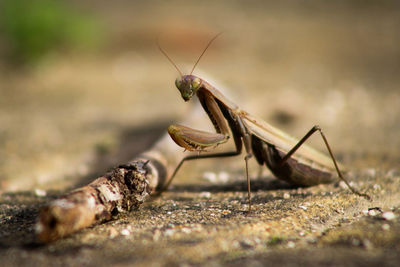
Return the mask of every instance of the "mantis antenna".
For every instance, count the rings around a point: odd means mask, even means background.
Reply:
[[[177,66],[173,61],[168,55],[161,47],[158,41],[157,40],[157,45],[159,49],[165,56],[170,62],[177,70],[179,73],[182,78],[183,76],[183,74],[182,73]]]
[[[222,32],[220,32],[211,39],[199,57],[193,67],[190,73],[190,75],[191,75],[198,64],[200,60],[207,50],[212,43],[218,36],[222,34]],[[156,42],[159,49],[170,62],[177,70],[179,73],[182,78],[183,76],[183,75],[179,68],[177,66],[174,62],[168,55],[161,47],[157,39],[157,42]]]
[[[194,65],[190,73],[190,75],[192,74],[195,68],[204,54],[211,44],[218,36],[222,34],[222,32],[220,32],[211,39],[201,54]]]

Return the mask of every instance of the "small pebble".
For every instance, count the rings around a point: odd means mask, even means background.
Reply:
[[[154,242],[158,241],[161,235],[161,231],[157,229],[158,230],[155,230],[153,237],[153,241],[156,241]]]
[[[290,194],[288,193],[284,193],[283,196],[284,199],[289,199],[290,198]]]
[[[382,215],[382,216],[384,219],[389,221],[395,219],[397,217],[396,214],[395,214],[392,212],[384,212]]]
[[[293,241],[289,241],[287,244],[287,247],[290,248],[294,248],[295,247],[295,243]]]
[[[211,198],[211,193],[209,192],[201,192],[199,196],[202,198],[206,198],[207,199]]]
[[[40,222],[36,223],[36,224],[34,228],[35,232],[38,234],[42,233],[42,232],[44,229],[43,224]]]
[[[227,215],[231,213],[231,211],[229,210],[224,210],[221,212],[223,215]]]
[[[388,224],[383,224],[382,226],[382,230],[386,231],[390,229],[390,225]]]
[[[185,228],[187,227],[183,228],[180,230],[184,233],[188,234],[192,232],[193,231],[189,228]]]
[[[307,210],[307,207],[302,205],[301,205],[298,207],[304,210]]]
[[[236,240],[232,242],[232,247],[236,249],[240,247],[240,243]]]
[[[375,189],[381,189],[381,186],[378,184],[374,184],[373,187]]]
[[[212,183],[226,183],[229,181],[229,177],[230,177],[229,173],[224,171],[222,171],[217,174],[213,172],[204,172],[203,174],[203,178],[207,180]]]
[[[166,231],[165,229],[164,235],[167,236],[172,236],[175,232],[175,230],[173,229],[167,229]]]
[[[375,210],[376,209],[372,209],[368,211],[368,215],[370,216],[374,216],[378,215],[379,211]]]
[[[347,187],[347,186],[342,180],[341,182],[340,180],[339,185],[342,189],[346,189]]]
[[[109,236],[111,239],[116,237],[117,235],[118,237],[118,231],[113,227],[112,226],[109,230]]]
[[[229,181],[229,173],[223,171],[219,173],[218,178],[219,182],[226,183]]]
[[[212,183],[215,183],[217,181],[217,177],[216,173],[212,172],[204,172],[203,174],[203,178],[207,180]]]
[[[365,248],[370,250],[373,249],[373,245],[372,242],[367,239],[364,239],[362,243],[363,243],[363,245]]]
[[[35,189],[34,191],[35,195],[39,197],[43,197],[47,195],[47,192],[45,190],[39,189]]]
[[[128,236],[132,233],[127,229],[124,229],[121,231],[121,235]]]

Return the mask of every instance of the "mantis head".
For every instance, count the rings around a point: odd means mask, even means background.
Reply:
[[[192,75],[184,75],[186,76],[179,77],[176,79],[175,84],[179,91],[180,91],[182,98],[186,101],[190,100],[192,97],[197,91],[201,86],[201,79]]]
[[[209,42],[197,60],[192,69],[189,75],[183,75],[182,73],[177,66],[164,50],[161,47],[157,41],[157,44],[159,49],[171,63],[177,70],[179,72],[180,76],[180,77],[176,79],[175,84],[176,86],[179,90],[183,99],[186,101],[190,100],[193,96],[198,90],[200,87],[201,89],[201,83],[202,85],[201,79],[193,75],[192,74],[197,65],[204,54],[213,41],[222,33],[219,33],[213,37]]]

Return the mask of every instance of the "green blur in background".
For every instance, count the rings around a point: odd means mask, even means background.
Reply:
[[[66,49],[79,50],[95,50],[101,43],[103,39],[102,24],[91,14],[86,14],[76,9],[71,5],[63,1],[41,0],[34,1],[26,0],[4,0],[0,7],[0,37],[3,42],[0,53],[5,54],[4,58],[12,63],[31,63],[38,60],[50,52],[59,52]]]

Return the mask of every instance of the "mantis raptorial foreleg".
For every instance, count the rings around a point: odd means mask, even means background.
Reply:
[[[200,102],[210,118],[217,133],[213,133],[201,131],[184,126],[178,125],[173,125],[169,126],[168,131],[174,141],[181,146],[190,151],[198,151],[200,152],[216,146],[223,143],[227,142],[230,137],[228,126],[218,105],[214,98],[207,94],[199,95]],[[184,162],[190,160],[206,158],[229,157],[239,155],[242,150],[242,143],[240,139],[235,138],[236,151],[218,153],[197,155],[190,155],[182,159],[169,179],[159,192],[160,193],[164,191],[168,188],[176,174]]]

